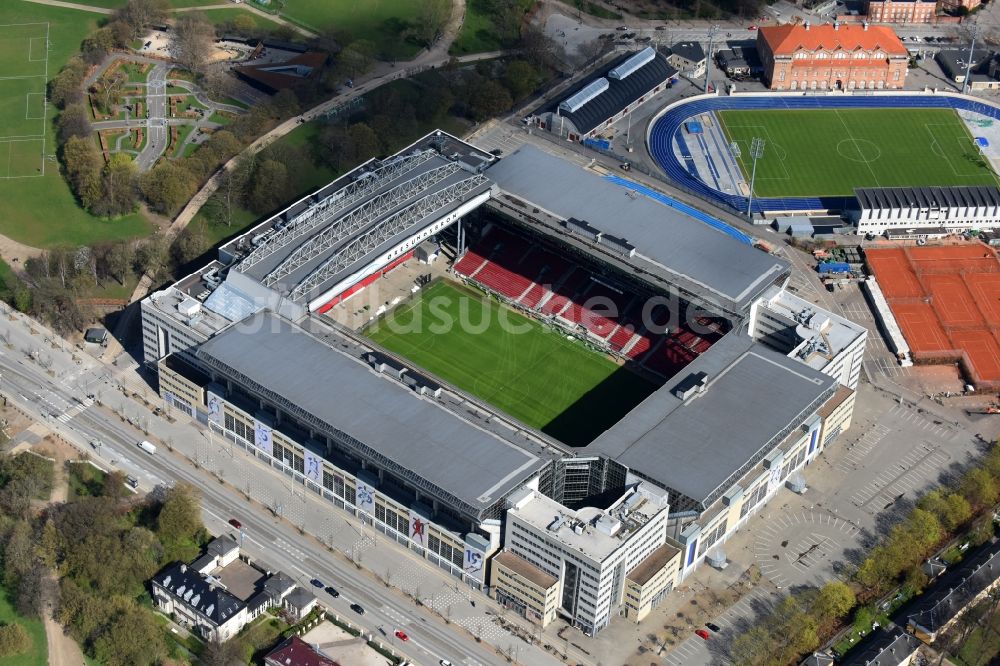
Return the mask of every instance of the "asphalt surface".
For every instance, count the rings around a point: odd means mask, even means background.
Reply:
[[[138,477],[143,492],[159,485],[186,481],[201,490],[205,524],[213,534],[232,530],[227,521],[236,515],[243,524],[243,549],[250,556],[288,573],[307,589],[312,590],[331,611],[344,617],[380,639],[379,626],[390,635],[383,638],[418,664],[434,664],[444,658],[456,664],[502,664],[508,661],[491,650],[485,635],[481,644],[464,632],[446,625],[440,618],[407,600],[396,588],[385,585],[307,535],[260,504],[249,502],[230,486],[223,485],[203,467],[199,468],[161,445],[153,456],[136,447],[138,442],[147,438],[140,429],[121,419],[120,414],[155,431],[159,425],[153,417],[131,417],[140,411],[119,391],[111,368],[99,364],[87,355],[75,351],[34,323],[35,335],[29,334],[27,317],[18,315],[0,320],[0,334],[8,343],[0,347],[0,390],[19,407],[89,454],[97,463]],[[561,663],[548,654],[519,640],[513,647],[524,663],[549,665]],[[309,582],[314,577],[342,592],[338,600],[313,588]],[[404,644],[390,636],[395,629],[403,629],[411,638]],[[379,534],[380,551],[389,551],[395,547]],[[360,617],[348,608],[355,601],[367,611]],[[87,444],[96,438],[101,441],[100,449],[92,450]],[[85,396],[94,394],[107,406],[101,407]],[[330,517],[347,516],[342,511],[329,507]],[[509,650],[512,644],[497,645],[498,649]]]

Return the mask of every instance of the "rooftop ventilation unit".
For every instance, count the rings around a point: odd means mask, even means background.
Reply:
[[[632,56],[619,65],[609,71],[607,76],[612,79],[619,80],[623,80],[656,58],[656,50],[652,47],[646,47],[646,48]]]
[[[609,81],[605,78],[601,77],[593,81],[558,105],[560,110],[572,113],[577,111],[589,102],[604,92],[609,89]]]

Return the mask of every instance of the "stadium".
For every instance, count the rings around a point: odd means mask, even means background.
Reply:
[[[787,292],[788,262],[755,248],[748,237],[705,213],[629,181],[587,170],[528,144],[502,160],[447,134],[436,131],[393,156],[371,160],[219,248],[217,260],[141,301],[145,362],[157,370],[162,398],[316,493],[474,586],[488,585],[497,598],[538,622],[559,615],[588,632],[600,631],[616,614],[639,618],[702,561],[725,559],[719,546],[785,484],[801,489],[800,470],[850,425],[866,330]],[[558,607],[539,609],[496,572],[519,572],[557,586]],[[538,558],[539,541],[587,555],[584,562]],[[638,581],[645,608],[629,607],[622,573],[645,571]],[[610,584],[615,589],[598,604],[588,600]]]
[[[741,213],[747,213],[750,175],[750,141],[757,136],[765,141],[764,155],[758,160],[752,209],[755,214],[802,212],[842,212],[854,205],[854,187],[997,186],[997,177],[985,156],[995,157],[992,137],[981,136],[1000,118],[1000,109],[984,102],[954,94],[868,92],[862,95],[830,95],[791,93],[743,94],[723,97],[705,96],[678,102],[663,109],[648,128],[647,143],[650,154],[669,179],[686,190]]]

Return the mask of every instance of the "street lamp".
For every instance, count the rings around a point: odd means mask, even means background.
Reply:
[[[752,204],[757,162],[763,155],[765,144],[765,140],[759,137],[754,137],[751,142],[750,147],[750,157],[752,160],[752,167],[751,180],[749,186],[747,213],[748,218],[752,221]]]

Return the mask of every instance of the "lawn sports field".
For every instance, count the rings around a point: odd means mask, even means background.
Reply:
[[[44,175],[45,164],[46,96],[49,27],[47,23],[0,24],[0,179],[39,177]]]
[[[390,350],[405,357],[461,389],[480,398],[525,423],[565,443],[576,446],[587,444],[658,387],[578,342],[485,298],[480,292],[440,280],[366,330],[366,336]]]
[[[980,155],[972,136],[955,111],[948,109],[892,109],[759,110],[726,110],[716,112],[729,142],[735,141],[740,148],[739,162],[748,181],[750,174],[749,145],[753,137],[762,137],[766,142],[763,156],[758,162],[754,194],[764,197],[852,195],[854,187],[941,186],[997,184],[996,176]]]

